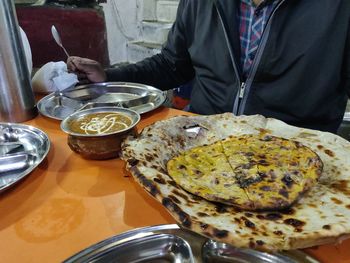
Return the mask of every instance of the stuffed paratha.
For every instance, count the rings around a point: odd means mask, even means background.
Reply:
[[[298,142],[264,134],[233,136],[210,145],[196,147],[184,152],[170,160],[167,164],[167,171],[177,184],[189,192],[209,200],[237,206],[246,210],[281,210],[289,207],[309,189],[316,183],[322,171],[322,161],[312,150]]]
[[[318,131],[293,127],[275,119],[268,119],[258,115],[234,117],[231,113],[209,116],[193,116],[189,117],[181,116],[158,122],[146,127],[137,138],[129,137],[124,143],[122,151],[122,157],[127,163],[127,168],[138,182],[171,213],[181,226],[216,240],[228,243],[238,247],[249,247],[261,250],[285,250],[303,248],[333,242],[338,242],[350,235],[350,143],[336,135]],[[232,135],[257,134],[261,133],[285,138],[299,142],[308,147],[320,157],[324,165],[322,174],[318,183],[314,186],[297,202],[289,209],[281,211],[253,212],[248,212],[232,206],[223,205],[205,200],[184,190],[168,175],[166,165],[169,160],[185,151],[198,146],[209,145]],[[198,127],[196,133],[186,127]]]

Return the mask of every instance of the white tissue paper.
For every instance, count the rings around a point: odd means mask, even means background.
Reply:
[[[32,85],[34,92],[41,93],[49,93],[54,92],[58,90],[63,90],[72,86],[78,83],[78,79],[76,75],[72,73],[68,73],[66,63],[62,61],[57,62],[49,62],[42,66],[35,74],[32,79]]]

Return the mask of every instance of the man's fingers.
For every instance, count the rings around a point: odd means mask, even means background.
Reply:
[[[67,69],[69,73],[73,73],[77,70],[76,67],[72,62],[70,58],[70,56],[67,61]]]
[[[88,79],[88,82],[100,82],[105,81],[106,77],[103,69],[100,63],[96,61],[90,59],[78,57],[69,57],[67,61],[67,67],[68,71],[73,73],[77,75],[81,83],[84,79]]]
[[[80,60],[78,65],[75,66],[79,67],[77,68],[83,70],[83,71],[88,73],[89,72],[94,72],[99,69],[100,66],[98,62],[91,60],[86,59],[84,60]]]
[[[72,56],[67,59],[67,68],[69,72],[77,73],[79,72],[83,72],[87,71],[86,66],[84,60],[86,60],[86,59],[78,57]]]
[[[96,61],[90,59],[71,56],[73,57],[69,57],[67,61],[67,65],[72,71],[76,71],[79,70],[85,72],[91,71],[91,70],[95,71],[95,70],[100,68],[101,67],[99,63]]]

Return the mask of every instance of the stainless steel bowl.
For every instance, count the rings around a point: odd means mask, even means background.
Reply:
[[[124,108],[114,107],[99,107],[79,111],[72,114],[66,118],[61,122],[61,129],[68,134],[68,145],[72,150],[87,159],[108,159],[118,157],[121,146],[121,142],[129,135],[136,134],[135,126],[140,120],[140,114],[132,110]],[[130,126],[120,131],[104,134],[93,135],[77,133],[70,130],[69,124],[73,121],[93,113],[98,113],[103,112],[119,113],[125,115],[130,118],[132,122]]]

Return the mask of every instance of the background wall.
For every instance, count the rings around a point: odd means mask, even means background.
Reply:
[[[101,7],[91,8],[76,8],[52,5],[40,5],[36,6],[26,5],[16,7],[17,16],[19,24],[22,27],[28,38],[32,53],[33,67],[38,68],[50,61],[66,61],[67,57],[61,48],[55,42],[51,34],[51,26],[55,25],[60,35],[64,45],[70,55],[86,57],[96,60],[106,66],[110,65],[108,50],[107,36],[105,18]]]
[[[59,59],[66,59],[51,37],[49,28],[53,24],[58,28],[66,48],[70,50],[72,55],[88,57],[99,61],[106,66],[124,62],[136,62],[159,52],[175,19],[178,4],[179,0],[15,0],[19,23],[27,34],[32,48],[39,51],[35,53],[34,65],[39,68],[43,63]],[[53,56],[50,51],[56,52],[58,56]],[[94,18],[92,14],[97,15],[98,19]],[[101,42],[97,47],[96,42]]]
[[[33,0],[15,0],[17,4],[17,15],[19,19],[19,23],[27,34],[32,50],[34,68],[39,68],[44,64],[50,61],[66,61],[66,56],[62,50],[54,41],[50,32],[51,25],[55,25],[59,31],[64,45],[71,55],[90,58],[98,61],[106,67],[111,65],[116,66],[123,63],[133,63],[160,52],[162,46],[166,40],[169,31],[175,19],[179,0],[38,0],[33,4]],[[188,103],[187,97],[179,103],[166,105],[181,108]],[[168,93],[170,103],[176,97],[170,89]]]
[[[130,41],[132,41],[138,38],[140,34],[139,20],[138,15],[138,9],[137,0],[109,0],[106,4],[102,4],[105,15],[105,18],[107,30],[107,34],[108,46],[110,62],[112,64],[119,62],[127,61],[127,53],[126,44]]]
[[[103,8],[105,15],[110,63],[113,64],[123,62],[135,62],[159,52],[175,19],[178,4],[179,0],[127,0],[108,0],[105,4],[101,4]]]

